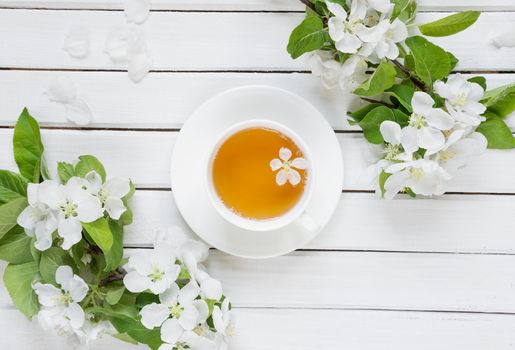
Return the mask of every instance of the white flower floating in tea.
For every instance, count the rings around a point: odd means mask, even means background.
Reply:
[[[288,180],[293,187],[300,183],[301,179],[301,176],[298,171],[293,168],[303,170],[307,168],[307,162],[304,158],[300,157],[296,158],[291,161],[292,153],[290,149],[282,147],[279,151],[279,159],[276,158],[271,161],[270,164],[272,171],[279,171],[276,176],[276,182],[279,186],[283,186]]]

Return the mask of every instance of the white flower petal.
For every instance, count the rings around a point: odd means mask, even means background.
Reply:
[[[152,61],[151,57],[147,54],[143,53],[144,54],[138,54],[130,58],[128,65],[128,73],[131,80],[136,83],[141,81],[148,74],[152,67]]]
[[[388,121],[383,121],[380,126],[380,130],[381,134],[386,142],[391,144],[393,145],[397,145],[401,143],[401,128],[399,124],[395,122],[387,120]]]
[[[284,163],[280,160],[276,158],[277,159],[273,159],[269,164],[273,172],[281,168],[283,164]]]
[[[397,18],[393,21],[391,25],[390,30],[392,34],[391,40],[395,43],[397,43],[405,40],[408,36],[408,31],[406,26],[404,22],[403,22]]]
[[[111,218],[118,220],[123,213],[127,210],[122,200],[118,198],[112,197],[108,197],[110,198],[107,198],[104,204],[106,210]]]
[[[67,119],[73,122],[78,125],[87,125],[93,120],[93,116],[92,112],[87,103],[82,100],[75,100],[65,104],[66,115]]]
[[[163,341],[172,345],[176,343],[183,333],[184,331],[183,327],[181,326],[176,318],[172,318],[165,321],[161,328],[161,338]]]
[[[121,27],[113,30],[108,34],[106,41],[106,45],[105,50],[112,60],[116,62],[121,62],[126,61],[128,57],[129,43],[129,31],[125,28]]]
[[[276,175],[276,182],[279,186],[283,186],[288,180],[288,174],[285,169],[281,169]]]
[[[152,303],[153,304],[146,305],[142,308],[140,312],[141,318],[141,323],[148,329],[153,329],[162,325],[165,320],[169,317],[170,310],[167,306],[162,304]]]
[[[36,294],[41,305],[48,307],[53,307],[59,304],[59,299],[62,295],[61,290],[50,284],[35,283],[33,288]]]
[[[83,326],[83,325],[85,321],[85,314],[83,309],[76,303],[71,303],[67,308],[65,314],[65,315],[69,320],[70,324],[74,329],[78,329]]]
[[[187,304],[189,305],[182,305],[184,309],[181,313],[179,318],[178,319],[179,324],[186,330],[193,330],[199,323],[199,313],[197,309],[191,304]]]
[[[77,58],[83,58],[88,56],[90,47],[89,32],[86,28],[80,27],[71,30],[66,37],[64,41],[63,49],[71,56]]]
[[[515,35],[513,31],[511,30],[507,30],[497,35],[493,38],[493,43],[494,43],[496,47],[501,48],[505,47],[507,48],[511,48],[515,47]]]
[[[192,302],[199,295],[200,289],[196,281],[194,280],[190,280],[190,282],[183,287],[183,288],[179,290],[179,293],[178,300],[180,304],[188,304]]]
[[[58,284],[66,291],[70,291],[70,282],[72,279],[74,274],[72,268],[69,266],[63,265],[65,266],[59,266],[56,270],[55,275],[55,279]]]
[[[422,115],[423,116],[427,116],[431,111],[434,104],[434,101],[430,95],[426,93],[420,91],[416,91],[413,96],[412,101],[413,112],[416,114]]]
[[[90,193],[94,195],[97,195],[100,190],[102,186],[102,179],[100,175],[95,171],[94,170],[89,172],[88,172],[85,177],[84,177],[87,182],[87,187]]]
[[[74,275],[72,279],[69,282],[69,292],[74,302],[81,302],[85,297],[86,296],[89,289],[88,285],[86,284],[82,278],[76,275]]]
[[[214,300],[218,300],[222,297],[223,291],[221,283],[217,280],[213,278],[209,278],[202,281],[202,282],[200,286],[202,292],[204,296],[208,299]]]
[[[108,193],[110,194],[108,195],[114,196],[118,198],[122,198],[128,194],[130,190],[130,180],[126,178],[112,178],[107,181],[103,187],[103,190]]]
[[[450,130],[454,125],[454,121],[451,116],[440,108],[434,108],[426,115],[426,119],[429,125],[436,128],[440,130]]]
[[[410,176],[409,171],[405,170],[397,173],[395,173],[388,177],[384,185],[385,191],[385,196],[384,194],[385,199],[391,199],[406,186],[408,180]]]
[[[149,285],[149,281],[147,277],[142,276],[135,271],[132,271],[127,273],[123,280],[125,287],[131,292],[136,293],[140,293],[148,289]]]
[[[70,249],[74,245],[79,242],[82,238],[82,227],[80,221],[75,218],[64,219],[59,220],[58,227],[58,233],[64,240],[62,244],[62,248],[66,250]]]
[[[85,191],[82,192],[84,193],[73,199],[77,206],[77,218],[82,222],[89,223],[94,221],[98,219],[103,216],[102,206],[98,197],[93,196]]]
[[[290,157],[291,159],[292,154],[291,150],[287,149],[289,148],[282,147],[279,151],[279,155],[280,159],[284,161],[285,162],[289,161]]]
[[[53,238],[52,240],[52,235],[53,231],[57,228],[57,224],[55,224],[55,228],[51,230],[49,230],[45,228],[39,229],[40,225],[37,225],[35,231],[36,241],[34,245],[36,249],[41,250],[39,251],[44,251],[48,249],[52,246]]]
[[[335,45],[338,50],[344,53],[357,53],[358,49],[362,46],[362,42],[358,37],[357,35],[353,34],[345,33],[342,39],[338,41],[337,41]]]
[[[69,77],[65,76],[57,76],[51,83],[46,93],[51,101],[62,103],[68,103],[73,101],[76,99],[77,93],[75,85]]]
[[[287,172],[288,180],[292,186],[295,186],[299,184],[301,180],[301,176],[300,175],[296,170],[292,169],[291,169]]]
[[[30,206],[27,206],[17,218],[17,223],[22,227],[28,230],[33,230],[36,224],[40,219],[38,210]]]
[[[159,295],[159,298],[161,303],[171,307],[177,303],[179,292],[179,288],[177,284],[176,283],[172,283],[170,287],[163,293]]]
[[[198,313],[198,321],[201,325],[205,322],[208,317],[209,313],[209,308],[206,302],[207,301],[201,300],[203,299],[199,299],[193,301],[192,305],[197,309]]]
[[[437,129],[430,127],[426,127],[418,131],[418,143],[420,147],[429,150],[436,149],[442,147],[445,143],[445,137],[441,131]]]
[[[225,335],[225,332],[228,325],[228,323],[219,307],[215,306],[213,310],[212,315],[213,324],[216,330],[220,333],[224,335]]]
[[[157,349],[160,350],[174,350],[175,346],[171,344],[165,343],[164,343]]]
[[[347,13],[345,9],[340,5],[334,2],[330,1],[326,1],[326,4],[328,9],[334,16],[338,18],[345,19],[347,18]]]
[[[125,0],[124,7],[125,14],[128,22],[133,22],[139,24],[144,22],[147,18],[150,12],[150,2],[147,0]]]
[[[298,169],[305,170],[303,169],[307,169],[308,165],[308,163],[306,159],[299,157],[300,158],[295,158],[291,163],[292,166]]]

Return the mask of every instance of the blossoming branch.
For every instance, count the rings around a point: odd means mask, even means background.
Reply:
[[[361,109],[349,113],[349,123],[361,127],[364,137],[371,146],[367,154],[371,164],[368,174],[383,197],[392,199],[400,190],[412,195],[440,195],[446,191],[448,182],[466,165],[470,157],[481,154],[486,148],[506,149],[515,148],[515,139],[504,119],[515,110],[515,84],[487,91],[486,79],[480,76],[468,77],[451,73],[460,61],[453,54],[427,40],[424,36],[442,37],[458,33],[473,25],[481,14],[476,11],[465,11],[427,24],[415,25],[416,2],[412,0],[301,0],[306,6],[306,18],[292,31],[287,49],[294,60],[309,52],[313,75],[319,76],[327,89],[338,89],[359,96],[364,103]],[[418,31],[423,35],[411,35]]]

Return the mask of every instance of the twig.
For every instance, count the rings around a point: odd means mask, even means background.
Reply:
[[[360,97],[360,99],[361,99],[368,102],[373,103],[381,104],[390,108],[394,108],[396,107],[392,104],[386,103],[388,102],[380,101],[364,97]]]
[[[424,82],[419,79],[411,73],[409,69],[402,64],[397,60],[391,60],[391,62],[395,64],[405,75],[407,75],[410,80],[420,89],[425,92],[429,91],[428,90],[428,89]]]
[[[112,273],[107,277],[104,279],[100,281],[99,286],[103,287],[110,283],[118,281],[123,280],[123,279],[127,273],[123,268],[119,267],[115,270],[116,272],[117,273]]]
[[[308,0],[298,0],[306,6],[314,11],[316,11],[315,6]]]

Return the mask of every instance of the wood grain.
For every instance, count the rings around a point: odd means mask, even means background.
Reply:
[[[213,1],[201,0],[152,0],[152,8],[156,10],[211,10],[234,11],[302,11],[304,6],[295,0],[217,0]],[[119,9],[123,8],[123,0],[65,0],[4,0],[0,5],[4,7],[21,8],[54,8],[77,9]],[[494,0],[490,1],[482,0],[454,0],[450,3],[444,0],[418,0],[417,2],[421,11],[447,11],[473,9],[484,11],[504,11],[515,10],[515,4],[510,0]]]
[[[147,35],[149,49],[152,53],[155,70],[215,70],[219,71],[234,70],[268,71],[281,70],[308,70],[307,59],[291,60],[285,49],[290,32],[304,16],[299,13],[206,13],[154,12],[143,26]],[[106,36],[112,29],[125,24],[125,17],[121,12],[105,11],[67,11],[65,17],[61,11],[15,10],[5,9],[0,11],[0,22],[2,26],[0,33],[0,67],[14,68],[69,69],[125,69],[124,65],[111,62],[104,50]],[[515,30],[515,22],[510,12],[493,12],[483,14],[476,24],[466,31],[447,38],[434,38],[434,42],[453,52],[461,61],[457,69],[479,71],[513,71],[515,67],[513,56],[515,49],[495,49],[491,42],[494,32]],[[69,30],[78,26],[88,27],[91,33],[91,54],[87,59],[79,60],[70,57],[61,49],[63,41]],[[444,17],[439,13],[421,13],[418,19],[421,23]]]
[[[346,116],[347,110],[355,110],[360,101],[355,97],[336,90],[325,90],[318,78],[310,74],[292,73],[152,73],[140,84],[133,84],[124,72],[67,72],[6,70],[0,72],[1,89],[0,102],[2,109],[0,116],[0,126],[13,126],[22,109],[27,106],[43,126],[62,127],[74,126],[66,119],[64,106],[49,101],[48,97],[44,94],[54,79],[63,76],[70,78],[76,85],[79,97],[88,103],[94,115],[94,121],[87,127],[100,128],[180,128],[195,109],[210,97],[231,88],[247,85],[270,85],[286,89],[303,97],[316,107],[336,130],[359,130],[359,128],[349,126]],[[515,82],[515,74],[487,74],[488,86],[492,88]],[[507,119],[511,126],[515,127],[515,119]]]
[[[421,350],[454,350],[458,349],[479,350],[489,349],[504,350],[512,349],[514,338],[515,317],[511,315],[466,314],[414,312],[397,312],[338,310],[320,310],[246,309],[238,308],[234,310],[236,318],[236,333],[231,344],[230,350],[277,350],[279,345],[281,350],[310,350],[317,349],[332,350],[341,349],[378,350],[414,349]],[[31,324],[18,311],[3,308],[0,312],[0,327],[10,330],[3,333],[1,344],[6,349],[30,350],[35,349],[65,349],[69,346],[63,338],[41,330],[35,323]],[[126,349],[130,350],[147,348],[123,344],[116,340],[106,337],[91,346],[96,350]]]
[[[287,308],[411,310],[470,312],[494,312],[515,313],[515,256],[500,255],[438,254],[360,252],[295,252],[285,256],[263,260],[250,260],[233,257],[213,250],[206,265],[211,275],[222,281],[224,290],[236,307],[264,307]],[[8,304],[10,299],[2,285],[0,292],[0,304]],[[125,253],[130,255],[135,251],[126,249]]]
[[[94,154],[104,163],[110,176],[120,176],[129,177],[141,188],[170,188],[169,171],[170,158],[177,132],[106,131],[44,130],[42,134],[50,170],[54,172],[56,161],[73,161],[81,154]],[[491,150],[471,160],[468,167],[459,172],[449,185],[449,191],[466,192],[482,192],[515,193],[515,164],[512,160],[515,151]],[[346,171],[344,181],[344,190],[373,190],[372,182],[364,176],[368,166],[363,153],[367,143],[360,134],[337,134],[343,154]],[[0,163],[4,168],[15,170],[16,166],[12,154],[12,129],[0,129]]]
[[[391,201],[384,201],[373,194],[363,193],[344,193],[334,215],[329,224],[318,237],[303,248],[307,249],[328,250],[342,249],[348,250],[407,251],[430,252],[508,254],[515,254],[515,243],[512,229],[515,224],[515,220],[511,214],[512,209],[515,204],[515,197],[509,196],[446,195],[437,199],[424,199],[414,200],[403,196]],[[131,247],[151,247],[153,240],[157,228],[166,228],[176,225],[188,230],[187,226],[179,214],[171,192],[167,191],[137,191],[131,203],[134,213],[134,223],[125,230],[125,245]],[[495,230],[490,229],[495,222]]]

